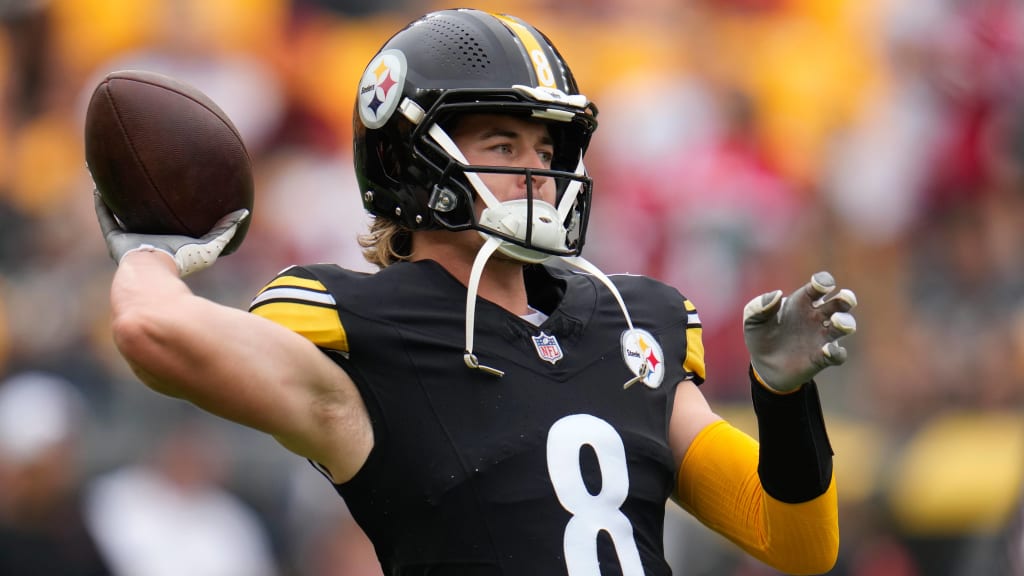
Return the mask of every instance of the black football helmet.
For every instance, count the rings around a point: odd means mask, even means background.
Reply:
[[[503,240],[501,251],[527,262],[538,262],[550,256],[578,256],[583,247],[593,188],[582,161],[596,124],[597,109],[579,90],[567,63],[544,34],[519,18],[468,9],[435,11],[413,22],[390,38],[367,66],[359,84],[354,121],[354,164],[365,208],[377,217],[392,219],[412,229],[476,230]],[[521,115],[546,122],[554,142],[554,155],[550,170],[524,169],[469,165],[444,128],[453,116],[462,113],[496,113]],[[514,207],[500,204],[482,182],[478,174],[495,172],[538,176],[557,183],[556,206],[528,198]],[[473,204],[480,199],[487,205],[479,219]]]

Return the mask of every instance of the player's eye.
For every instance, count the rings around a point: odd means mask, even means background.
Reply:
[[[545,166],[550,167],[552,163],[553,159],[553,150],[549,149],[539,149],[537,153],[542,162]]]
[[[513,152],[513,148],[511,144],[505,143],[501,143],[493,146],[492,150],[502,155],[511,155]]]

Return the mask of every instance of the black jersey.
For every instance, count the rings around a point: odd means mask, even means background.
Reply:
[[[692,305],[673,288],[640,276],[612,276],[636,326],[646,331],[638,350],[623,351],[626,322],[611,292],[593,277],[544,266],[527,267],[527,284],[531,305],[550,314],[539,328],[483,299],[477,299],[474,346],[481,363],[504,371],[502,378],[469,368],[464,364],[466,288],[434,261],[394,264],[375,274],[355,273],[330,264],[290,268],[281,273],[255,299],[251,309],[306,336],[328,353],[354,379],[371,417],[376,442],[365,464],[352,480],[336,486],[357,522],[371,539],[386,574],[534,575],[669,574],[663,551],[663,520],[676,471],[666,437],[676,384],[687,378],[701,383],[704,371],[699,321]],[[625,359],[640,352],[662,364],[659,381],[623,388],[633,376]]]

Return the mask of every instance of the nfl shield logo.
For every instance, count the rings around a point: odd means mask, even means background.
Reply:
[[[557,340],[554,336],[542,332],[537,336],[533,336],[532,339],[539,356],[543,360],[554,364],[564,356]]]

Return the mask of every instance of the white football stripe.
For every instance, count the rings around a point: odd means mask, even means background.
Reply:
[[[269,300],[275,300],[284,299],[305,301],[318,304],[335,305],[336,301],[331,294],[301,288],[289,287],[276,287],[267,290],[257,296],[253,301],[251,306],[256,306]]]

